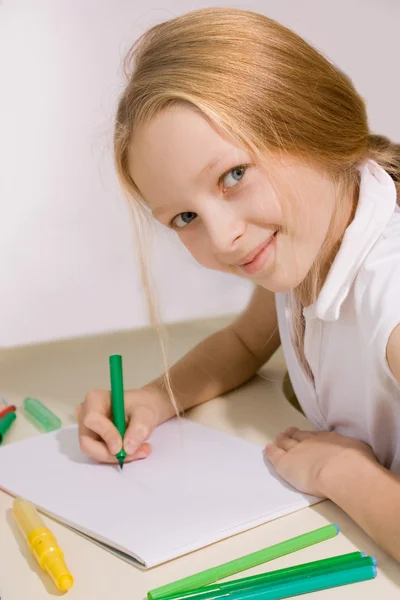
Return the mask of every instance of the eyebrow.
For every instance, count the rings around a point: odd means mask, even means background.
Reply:
[[[170,206],[168,205],[162,205],[152,210],[151,209],[151,213],[154,217],[158,217],[163,215],[169,212],[170,210]]]
[[[224,154],[221,154],[211,161],[200,170],[199,176],[201,176],[213,170],[215,167],[221,160],[223,158],[226,156],[226,153],[222,153]]]

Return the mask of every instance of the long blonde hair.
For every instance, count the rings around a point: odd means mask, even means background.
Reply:
[[[370,134],[364,102],[348,77],[308,43],[291,30],[263,15],[244,10],[224,8],[208,8],[191,12],[155,26],[141,36],[127,55],[125,63],[128,82],[119,102],[115,127],[114,147],[116,167],[122,184],[138,209],[143,208],[143,202],[130,174],[128,165],[130,140],[136,127],[151,120],[156,114],[174,104],[184,103],[196,108],[215,125],[245,147],[259,160],[268,152],[283,152],[301,158],[332,176],[340,190],[357,189],[358,165],[369,157],[381,164],[395,180],[399,198],[400,184],[400,146],[392,144],[387,138]],[[298,301],[294,319],[294,329],[298,347],[302,346],[301,306],[315,300],[321,286],[320,264],[328,257],[331,239],[326,239],[321,253],[306,279],[296,291]],[[145,278],[145,287],[153,320],[157,321],[149,284]],[[332,226],[329,238],[336,229]]]

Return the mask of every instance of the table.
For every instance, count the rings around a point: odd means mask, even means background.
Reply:
[[[353,551],[360,550],[377,558],[379,570],[375,580],[315,593],[312,600],[329,599],[398,599],[400,592],[400,566],[385,553],[346,515],[328,500],[316,505],[215,544],[145,572],[139,570],[58,523],[45,518],[59,542],[76,582],[68,594],[69,600],[141,600],[152,588],[330,523],[337,523],[342,532],[334,539],[247,571],[248,575]],[[75,422],[75,407],[89,390],[95,388],[109,388],[108,358],[111,353],[123,353],[125,384],[127,388],[140,386],[160,373],[162,366],[157,337],[151,329],[113,333],[78,339],[0,350],[0,394],[19,407],[26,396],[37,397],[52,409],[66,425]],[[282,383],[285,367],[280,349],[262,370],[258,376],[240,389],[191,410],[187,416],[196,421],[244,438],[261,445],[271,441],[277,433],[290,425],[309,427],[306,419],[287,402],[282,392]],[[27,549],[13,521],[11,513],[12,497],[0,490],[0,600],[43,600],[61,595],[46,574],[41,571]],[[170,360],[174,361],[200,340],[225,325],[230,320],[218,318],[168,326],[170,345]],[[21,413],[4,443],[12,443],[33,435],[40,435]]]

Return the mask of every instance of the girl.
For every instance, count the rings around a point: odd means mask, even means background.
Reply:
[[[218,8],[196,11],[154,27],[140,39],[128,56],[129,80],[118,107],[115,131],[115,159],[120,178],[138,211],[150,211],[154,218],[173,229],[200,265],[252,279],[256,287],[249,306],[231,325],[202,342],[173,367],[169,374],[140,389],[126,392],[126,407],[130,419],[123,442],[111,421],[109,392],[91,391],[79,411],[80,442],[83,451],[98,461],[113,462],[123,443],[130,460],[145,458],[152,451],[146,440],[154,427],[175,415],[175,402],[181,411],[220,395],[250,379],[282,344],[294,393],[315,431],[286,430],[264,450],[279,474],[301,491],[333,500],[400,562],[400,210],[396,203],[400,185],[400,147],[369,132],[364,103],[348,78],[296,34],[264,16],[245,11]]]

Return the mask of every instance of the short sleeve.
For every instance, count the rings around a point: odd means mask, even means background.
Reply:
[[[381,237],[369,254],[361,268],[355,283],[356,308],[359,325],[362,329],[365,343],[369,345],[369,350],[374,354],[374,358],[391,378],[395,379],[388,364],[386,355],[388,341],[391,334],[400,322],[400,213],[395,222]]]

